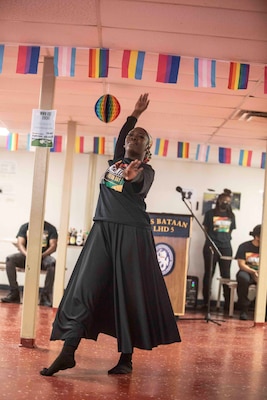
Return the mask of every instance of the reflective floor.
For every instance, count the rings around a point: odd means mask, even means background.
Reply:
[[[49,342],[50,331],[55,312],[53,309],[39,306],[36,339],[36,348],[30,349],[19,346],[22,305],[0,303],[0,340],[1,346],[0,361],[0,400],[49,400],[114,400],[118,399],[137,400],[160,399],[169,400],[220,400],[224,399],[260,400],[267,399],[267,325],[254,327],[252,317],[247,321],[240,321],[237,314],[231,319],[220,314],[211,314],[211,319],[224,319],[220,326],[211,321],[207,321],[204,313],[187,311],[183,319],[179,319],[178,324],[182,338],[182,343],[159,347],[150,351],[135,350],[133,360],[133,371],[132,375],[110,376],[106,371],[116,364],[118,357],[115,339],[101,334],[97,342],[82,340],[76,355],[76,368],[58,372],[54,377],[44,377],[39,374],[39,370],[47,366],[55,359],[61,348],[61,342]]]

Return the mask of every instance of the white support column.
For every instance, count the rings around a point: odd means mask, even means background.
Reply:
[[[262,225],[261,229],[260,250],[260,259],[259,276],[257,286],[257,293],[255,306],[254,321],[254,325],[261,325],[265,323],[265,322],[267,291],[267,248],[266,244],[267,236],[267,180],[267,174],[265,169],[264,193],[263,204]]]
[[[50,152],[48,148],[37,147],[35,153],[31,209],[29,223],[29,234],[27,246],[27,253],[25,269],[25,278],[23,304],[23,308],[21,326],[21,333],[20,344],[24,347],[34,347],[35,338],[36,332],[35,332],[38,298],[42,242],[46,194],[46,186]],[[44,57],[44,63],[39,106],[40,109],[49,110],[53,109],[55,83],[53,58],[49,57]]]
[[[64,291],[65,276],[65,272],[67,252],[67,235],[69,224],[69,217],[71,197],[72,184],[73,170],[73,158],[75,145],[76,127],[76,122],[72,121],[68,121],[67,142],[63,185],[62,192],[61,211],[58,243],[57,252],[56,270],[55,277],[53,300],[53,307],[58,307]]]

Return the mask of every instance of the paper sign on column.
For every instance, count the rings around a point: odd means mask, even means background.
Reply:
[[[47,147],[52,148],[54,144],[55,126],[56,114],[56,110],[48,110],[32,109],[31,133],[31,138],[30,140],[31,146],[40,147]]]

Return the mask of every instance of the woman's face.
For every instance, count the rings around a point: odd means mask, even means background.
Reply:
[[[135,158],[141,160],[143,160],[145,154],[148,147],[148,143],[149,139],[147,134],[145,130],[141,128],[134,128],[134,129],[130,131],[126,137],[125,142],[125,156],[131,158]]]
[[[229,196],[224,196],[220,199],[219,203],[219,207],[223,210],[226,210],[231,204],[231,197]]]

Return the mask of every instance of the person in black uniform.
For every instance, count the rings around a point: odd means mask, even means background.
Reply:
[[[237,281],[237,285],[238,303],[240,310],[240,320],[248,320],[248,309],[251,302],[248,297],[249,286],[253,284],[257,284],[258,278],[258,273],[260,260],[259,256],[260,252],[260,243],[261,225],[256,225],[250,234],[253,238],[253,240],[247,241],[239,245],[235,258],[236,258],[238,262],[239,270],[236,276]]]
[[[181,341],[178,329],[164,280],[158,262],[149,216],[146,210],[145,199],[154,179],[154,170],[147,163],[151,155],[150,150],[152,143],[151,137],[143,128],[135,127],[138,117],[147,109],[149,102],[147,93],[139,97],[132,114],[128,118],[121,130],[116,144],[114,157],[101,180],[99,197],[94,218],[94,223],[71,277],[59,306],[53,326],[50,340],[64,340],[63,349],[51,366],[40,371],[41,375],[50,376],[61,370],[74,367],[76,363],[74,354],[82,338],[97,340],[99,333],[104,333],[117,338],[118,350],[121,354],[117,365],[107,372],[111,374],[126,374],[132,372],[132,354],[135,347],[149,350],[161,344],[168,344]]]
[[[219,254],[214,250],[213,263],[211,267],[211,253],[210,249],[211,243],[207,237],[203,248],[204,264],[205,270],[203,278],[203,297],[204,307],[208,307],[207,306],[211,282],[209,282],[210,274],[210,268],[212,268],[211,275],[213,277],[217,262],[219,265],[221,277],[230,279],[230,269],[232,257],[231,234],[234,229],[236,229],[235,215],[232,211],[231,204],[231,191],[225,188],[224,192],[219,195],[217,199],[215,208],[206,212],[204,218],[203,225],[207,233],[219,250],[224,258],[220,258]],[[223,285],[224,300],[225,298],[224,307],[225,311],[229,310],[230,294],[230,290],[227,285]]]

